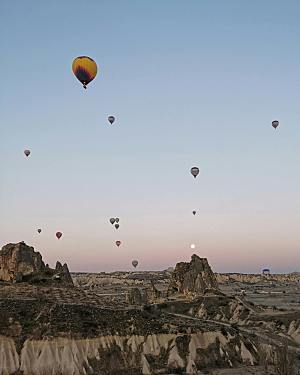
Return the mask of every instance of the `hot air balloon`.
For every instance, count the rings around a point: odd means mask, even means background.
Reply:
[[[59,239],[62,237],[62,233],[60,232],[56,232],[56,236],[58,240]]]
[[[119,228],[119,224],[115,224],[115,228],[118,229]]]
[[[31,151],[29,150],[24,150],[24,154],[26,155],[27,158],[31,153]]]
[[[199,173],[199,168],[197,167],[192,167],[190,171],[191,173],[194,177],[195,179]]]
[[[196,213],[196,211],[192,211],[193,215],[197,214]]]
[[[272,120],[272,125],[275,130],[279,125],[279,121],[278,120],[274,120],[273,122]]]
[[[76,58],[75,58],[72,65],[72,69],[74,74],[78,80],[82,83],[84,88],[86,89],[88,84],[96,77],[97,73],[97,65],[95,61],[89,57],[85,56],[80,56]]]
[[[111,124],[113,124],[115,120],[115,117],[114,116],[110,116],[109,115],[108,120],[110,123]]]
[[[121,241],[116,241],[116,245],[119,247],[121,245]]]
[[[119,220],[121,219],[117,218],[115,219],[116,223],[119,223]]]
[[[133,267],[136,268],[138,264],[138,261],[137,260],[133,260],[132,263]]]
[[[36,230],[39,232],[37,233],[41,233],[41,229]]]
[[[115,223],[116,219],[112,218],[109,219],[111,220],[109,220],[112,225]]]

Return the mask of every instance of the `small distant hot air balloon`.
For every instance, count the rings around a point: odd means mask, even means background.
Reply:
[[[192,211],[193,215],[196,215],[196,211]]]
[[[121,245],[121,241],[116,241],[116,245],[119,247]]]
[[[132,263],[133,267],[136,268],[138,264],[138,260],[133,260]]]
[[[115,223],[116,219],[114,218],[110,218],[110,220],[109,220],[112,225]]]
[[[117,218],[115,219],[116,223],[119,223],[119,220],[121,219]]]
[[[29,150],[24,150],[24,154],[26,155],[27,158],[31,153],[31,151]]]
[[[110,116],[109,115],[108,120],[110,123],[111,124],[113,124],[115,120],[115,117],[114,116]]]
[[[41,229],[36,230],[39,232],[37,233],[41,233]]]
[[[115,224],[115,228],[118,229],[119,228],[119,224]]]
[[[56,236],[58,240],[59,239],[62,237],[62,233],[60,232],[56,232]]]
[[[275,130],[279,125],[279,121],[278,120],[274,120],[273,122],[272,120],[272,126]]]
[[[87,56],[80,56],[76,58],[75,58],[72,64],[72,69],[74,74],[78,80],[82,83],[84,88],[86,89],[88,84],[96,77],[97,73],[97,65],[95,61],[89,57]]]
[[[194,177],[195,179],[199,173],[199,168],[197,167],[192,167],[190,171],[191,173]]]

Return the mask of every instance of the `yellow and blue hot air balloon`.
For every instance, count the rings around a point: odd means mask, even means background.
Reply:
[[[74,74],[78,80],[82,83],[84,88],[86,89],[88,84],[96,77],[97,73],[97,65],[95,61],[89,57],[87,56],[80,56],[76,58],[75,58],[72,65],[72,69]]]

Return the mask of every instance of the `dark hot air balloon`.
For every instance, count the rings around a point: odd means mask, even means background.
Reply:
[[[39,232],[37,233],[41,233],[41,229],[36,230]]]
[[[196,215],[196,211],[192,211],[193,215]]]
[[[273,122],[272,120],[272,126],[275,130],[279,125],[279,121],[278,120],[274,120]]]
[[[119,228],[119,224],[115,224],[115,228],[118,229]]]
[[[74,74],[78,80],[82,83],[84,88],[86,89],[88,84],[96,77],[97,73],[97,65],[95,61],[89,57],[85,56],[80,56],[76,58],[75,58],[72,65],[72,69]]]
[[[133,260],[132,263],[133,267],[136,268],[138,264],[138,260]]]
[[[119,220],[121,219],[117,218],[115,219],[116,223],[119,223]]]
[[[191,173],[194,177],[195,179],[199,173],[199,168],[197,167],[192,167],[190,171]]]
[[[59,239],[62,237],[62,233],[60,232],[56,232],[56,236],[58,240]]]
[[[27,158],[31,153],[31,151],[29,150],[24,150],[24,154],[26,155]]]
[[[115,117],[114,116],[110,116],[109,115],[108,120],[110,123],[111,124],[113,124],[115,120]]]
[[[112,218],[109,219],[111,220],[109,220],[112,225],[115,223],[116,219]]]
[[[116,241],[116,245],[119,247],[121,245],[121,241]]]

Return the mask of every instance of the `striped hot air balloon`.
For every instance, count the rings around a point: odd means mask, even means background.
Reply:
[[[89,57],[85,56],[80,56],[76,58],[75,58],[72,65],[72,69],[74,74],[78,80],[82,83],[84,88],[86,89],[88,84],[96,77],[97,73],[97,65],[95,61]]]

